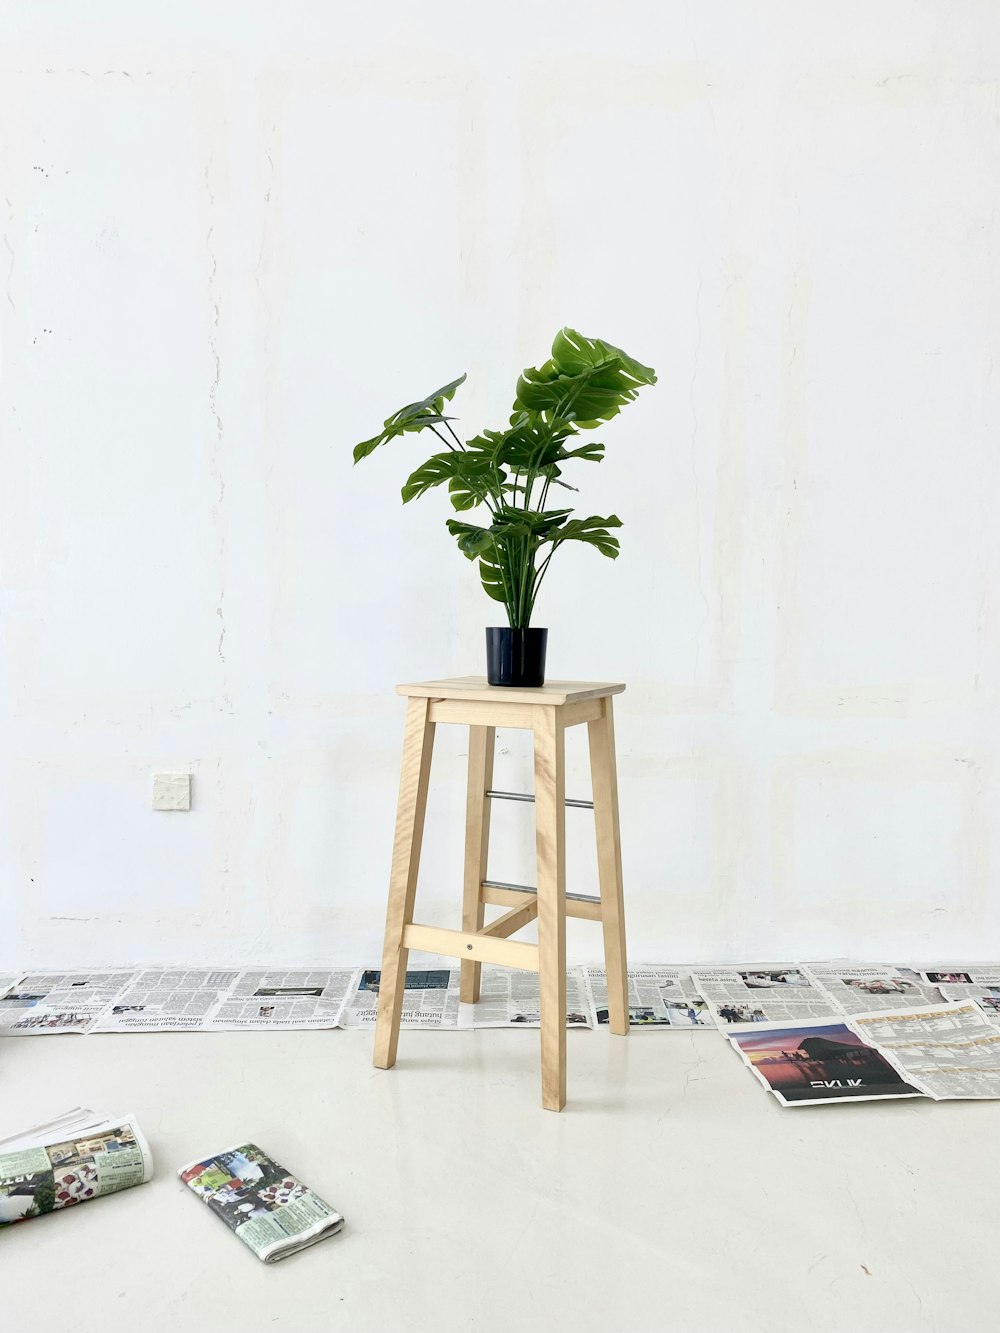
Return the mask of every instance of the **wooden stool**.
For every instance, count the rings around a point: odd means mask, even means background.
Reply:
[[[388,1070],[395,1062],[409,948],[461,958],[461,1000],[478,1001],[482,961],[539,973],[543,1107],[561,1111],[566,1100],[566,915],[602,922],[611,1032],[626,1035],[629,1027],[625,939],[612,696],[625,690],[624,684],[553,681],[539,688],[491,687],[479,676],[396,686],[408,703],[376,1025],[374,1065]],[[413,914],[434,735],[436,723],[467,724],[470,732],[462,931],[414,924]],[[594,809],[601,897],[565,893],[565,728],[587,723],[594,802],[569,802]],[[491,800],[501,798],[535,802],[537,887],[503,884],[486,878]],[[491,790],[496,727],[525,728],[534,734],[535,797]],[[506,938],[537,917],[538,945]],[[484,926],[484,904],[509,907],[499,918]]]

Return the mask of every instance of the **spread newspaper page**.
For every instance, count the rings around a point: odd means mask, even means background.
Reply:
[[[831,962],[804,964],[801,969],[814,985],[827,994],[836,1004],[835,1012],[850,1014],[867,1012],[878,1009],[898,1009],[904,1006],[926,1007],[927,1003],[944,1003],[944,997],[938,988],[920,978],[917,974],[886,965],[864,965]]]
[[[695,967],[693,980],[717,1025],[727,1033],[764,1024],[779,1024],[837,1017],[883,1008],[919,1007],[946,1002],[940,986],[914,970],[887,964],[862,964],[837,960],[808,963],[741,964],[728,967]]]
[[[956,968],[936,968],[923,972],[922,976],[929,982],[938,986],[946,999],[953,1001],[970,998],[990,1021],[1000,1027],[1000,964],[967,964]]]
[[[54,1212],[146,1182],[153,1176],[153,1163],[150,1150],[134,1116],[100,1117],[83,1108],[79,1108],[28,1132],[0,1142],[0,1226]]]
[[[147,1031],[198,1030],[215,1011],[240,974],[235,970],[180,968],[144,969],[130,979],[125,989],[96,1021],[92,1030],[101,1033]]]
[[[692,978],[690,966],[667,966],[651,964],[628,967],[628,1000],[630,1025],[636,1028],[653,1028],[666,1031],[678,1031],[714,1027],[706,1000],[698,993]],[[597,1023],[603,1025],[609,1022],[606,973],[602,966],[589,966],[584,969],[586,982]]]
[[[50,972],[25,975],[0,1000],[0,1036],[49,1035],[86,1032],[92,1029],[97,1019],[117,998],[133,976],[132,970],[102,971]]]
[[[460,1004],[458,1027],[466,1029],[506,1027],[538,1028],[540,1024],[540,991],[538,974],[530,971],[482,965],[480,999],[474,1004]],[[568,1028],[592,1028],[596,1023],[582,968],[569,967],[566,976],[566,1019]]]
[[[696,968],[693,982],[706,1002],[712,1016],[720,1028],[732,1030],[764,1023],[793,1023],[826,1018],[842,1011],[827,991],[821,988],[800,965],[772,963],[726,967]]]
[[[243,971],[203,1023],[205,1030],[269,1030],[333,1028],[339,1025],[346,1005],[351,997],[360,968],[296,968],[292,969],[257,969]]]
[[[413,1029],[458,1030],[460,1001],[459,988],[460,969],[456,968],[434,967],[425,969],[409,969],[406,974],[400,1027]],[[360,971],[340,1018],[340,1026],[347,1028],[369,1027],[374,1030],[382,969],[368,968]]]
[[[729,1041],[758,1079],[785,1107],[886,1098],[922,1096],[936,1100],[1000,1098],[1000,1033],[971,999],[959,1003],[876,1011],[836,1020],[764,1025],[730,1034]]]
[[[906,1080],[890,1060],[855,1031],[849,1020],[823,1020],[745,1030],[729,1036],[731,1044],[764,1087],[771,1091],[782,1106],[825,1105],[839,1102],[923,1096],[922,1090]]]
[[[853,1026],[859,1035],[883,1052],[908,1079],[935,1100],[956,1099],[991,1099],[1000,1097],[1000,1032],[972,999],[944,1005],[891,1013],[878,1012],[853,1019]]]

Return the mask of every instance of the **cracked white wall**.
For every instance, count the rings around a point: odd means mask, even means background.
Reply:
[[[437,495],[402,509],[397,489],[423,447],[410,439],[352,471],[349,452],[392,408],[467,369],[456,407],[469,432],[503,420],[518,369],[539,360],[562,322],[621,343],[660,371],[660,385],[606,428],[607,463],[577,475],[583,511],[623,516],[621,559],[566,552],[553,567],[537,620],[550,626],[551,674],[627,680],[618,723],[630,942],[633,958],[997,953],[998,407],[1000,16],[984,2],[945,25],[940,3],[635,4],[614,13],[561,4],[373,6],[174,4],[167,14],[101,0],[77,14],[13,2],[0,82],[2,478],[0,489],[0,784],[0,965],[187,960],[375,960],[379,952],[402,720],[395,681],[479,670],[489,607],[443,528],[448,506]],[[440,736],[422,878],[422,912],[431,922],[457,919],[461,848],[462,735]],[[492,874],[530,880],[529,812],[504,806],[495,816]],[[194,810],[175,816],[149,810],[152,772],[193,771]],[[595,885],[589,814],[568,812],[572,883],[586,892]],[[524,789],[531,781],[525,737],[502,734],[497,785]],[[587,794],[583,737],[571,737],[569,794]],[[597,935],[576,923],[570,955],[596,956]]]

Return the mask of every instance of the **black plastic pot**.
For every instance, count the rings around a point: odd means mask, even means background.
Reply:
[[[514,628],[504,626],[486,628],[488,684],[497,686],[524,687],[541,687],[544,683],[546,650],[548,629],[544,628]]]

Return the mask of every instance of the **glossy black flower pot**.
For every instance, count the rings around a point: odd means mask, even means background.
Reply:
[[[544,684],[547,632],[547,628],[514,628],[503,626],[486,628],[488,684],[498,686],[525,687],[539,687]]]

